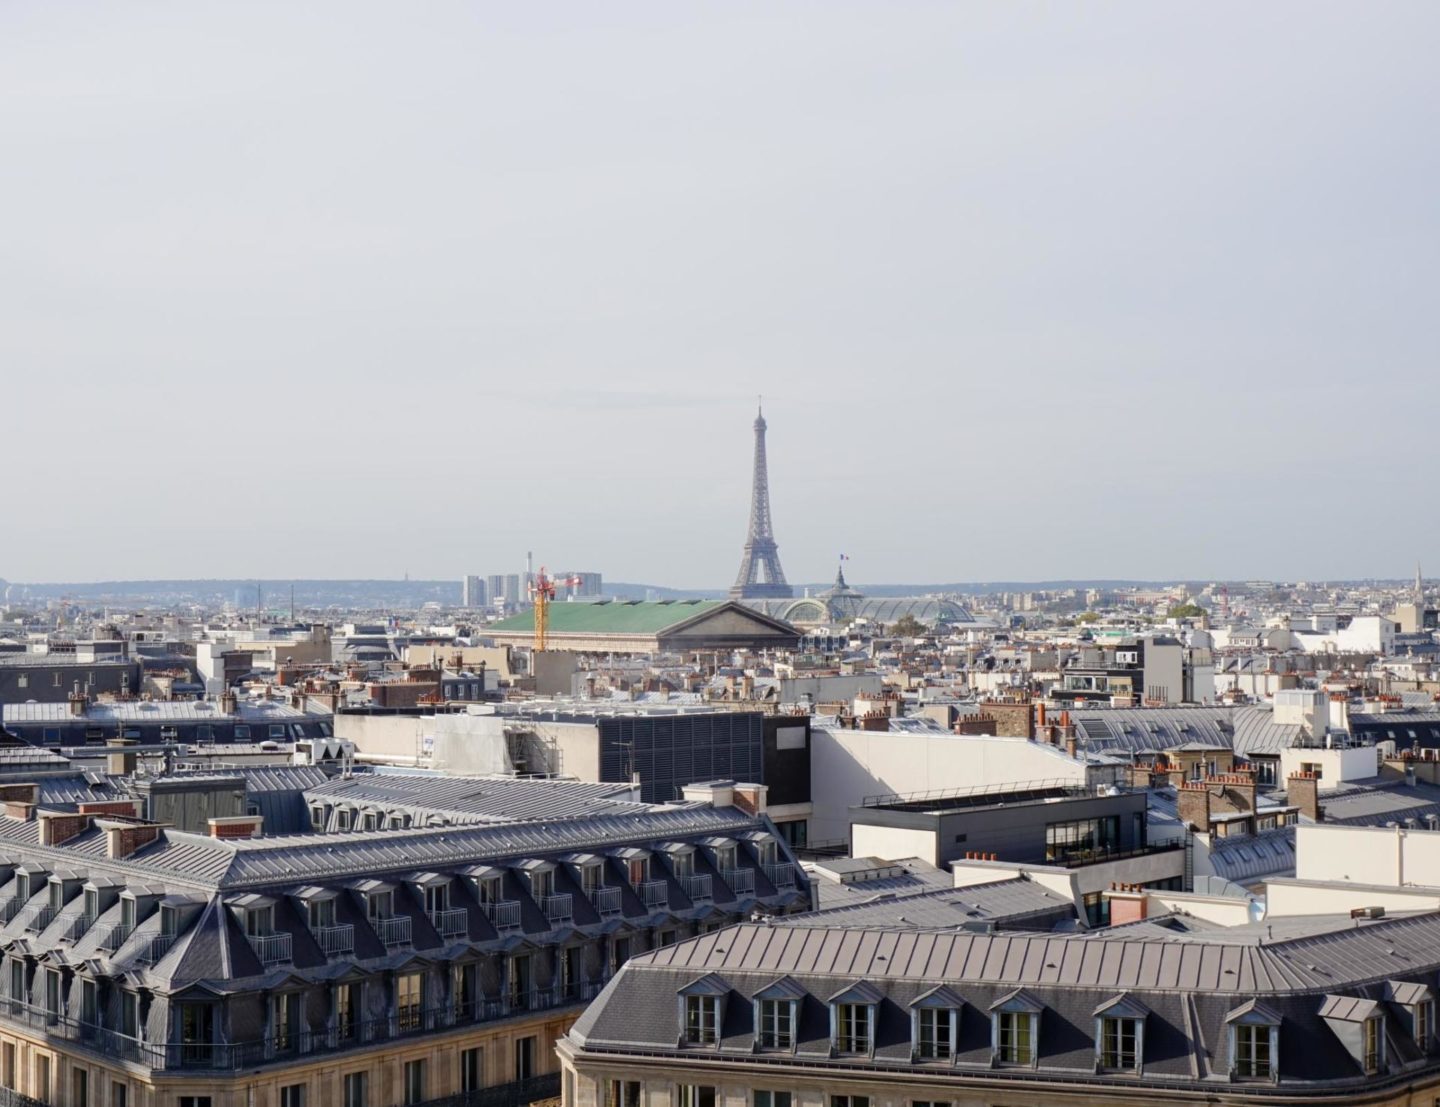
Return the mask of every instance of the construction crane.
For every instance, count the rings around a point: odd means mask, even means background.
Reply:
[[[530,585],[529,594],[533,603],[534,623],[534,649],[537,653],[546,649],[549,617],[549,605],[555,600],[558,587],[578,586],[581,582],[579,577],[552,578],[548,576],[546,568],[542,566],[539,573]]]

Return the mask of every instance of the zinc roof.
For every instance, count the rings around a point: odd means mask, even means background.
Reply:
[[[725,605],[725,601],[709,600],[683,600],[679,601],[638,602],[556,603],[549,607],[549,632],[553,634],[579,633],[652,634],[660,632],[676,624]],[[499,621],[484,628],[488,632],[524,632],[534,628],[533,614],[526,612]]]

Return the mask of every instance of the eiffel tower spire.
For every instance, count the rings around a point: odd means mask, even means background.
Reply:
[[[778,548],[773,535],[770,508],[765,434],[767,427],[762,408],[757,411],[757,417],[753,425],[755,436],[751,505],[748,534],[737,579],[730,592],[732,599],[793,598],[793,590],[786,582],[778,557]]]

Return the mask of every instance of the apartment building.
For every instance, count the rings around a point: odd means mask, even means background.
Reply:
[[[628,788],[560,781],[367,775],[326,780],[313,769],[287,771],[265,768],[265,804],[202,818],[175,791],[213,792],[214,772],[163,777],[173,807],[186,809],[189,831],[147,820],[145,801],[123,777],[63,772],[0,783],[0,1082],[7,1102],[116,1107],[392,1107],[454,1100],[493,1105],[529,1103],[558,1089],[554,1042],[629,957],[742,918],[803,909],[810,903],[805,878],[765,817],[698,799],[661,807],[632,801]],[[246,769],[224,773],[224,785],[246,791]]]
[[[1429,1105],[1440,1088],[1440,1061],[1435,1038],[1435,982],[1440,966],[1440,915],[1432,913],[1400,919],[1322,916],[1228,926],[1179,925],[1151,919],[1108,930],[1062,934],[989,934],[906,926],[813,928],[788,923],[744,924],[633,959],[559,1043],[565,1107],[917,1107],[935,1104],[1000,1107],[1039,1102],[1064,1107],[1206,1103],[1220,1105],[1327,1101],[1339,1104]]]

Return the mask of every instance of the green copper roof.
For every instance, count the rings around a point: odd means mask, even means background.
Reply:
[[[549,634],[584,633],[609,634],[654,634],[674,625],[724,605],[725,601],[713,600],[587,603],[556,601],[550,607]],[[528,611],[504,619],[485,628],[481,633],[521,633],[533,630],[534,622],[533,613]]]

